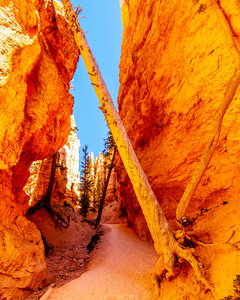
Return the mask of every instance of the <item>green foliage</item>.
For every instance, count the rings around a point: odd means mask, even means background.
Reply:
[[[104,138],[104,147],[103,154],[105,157],[109,157],[112,153],[113,152],[116,145],[114,139],[110,130],[108,132],[108,136],[105,140]]]
[[[80,187],[80,197],[81,195],[80,202],[80,213],[85,217],[86,217],[89,210],[90,202],[90,200],[92,192],[93,180],[91,174],[91,163],[90,156],[88,152],[88,147],[89,146],[85,145],[82,150],[83,152],[83,156],[81,164],[81,168]]]
[[[236,275],[236,279],[233,280],[234,294],[233,296],[231,295],[228,296],[223,298],[223,299],[220,300],[240,300],[240,275]]]

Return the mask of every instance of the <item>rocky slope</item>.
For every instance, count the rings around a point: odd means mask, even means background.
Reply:
[[[226,89],[227,83],[234,71],[234,59],[228,46],[221,23],[209,2],[203,1],[149,1],[122,0],[122,19],[124,28],[120,69],[119,111],[142,166],[166,216],[172,226],[176,228],[175,214],[177,205],[203,151],[212,128],[212,120]],[[214,156],[196,192],[187,214],[196,221],[192,228],[200,240],[211,243],[225,241],[235,232],[231,242],[237,242],[240,238],[240,223],[237,214],[239,207],[239,188],[240,133],[239,108],[240,96],[238,91],[224,118],[220,139]],[[232,286],[235,275],[240,273],[237,261],[240,257],[236,243],[235,246],[225,245],[213,247],[209,250],[199,246],[197,250],[199,260],[203,262],[207,270],[207,278],[215,284],[218,293],[222,298],[232,292]],[[128,221],[142,238],[151,240],[140,208],[127,175],[119,159],[117,168],[118,172],[118,198],[127,215]],[[193,290],[198,287],[192,278],[192,270],[187,267],[178,278],[172,283],[163,282],[161,299],[196,299]],[[238,45],[240,30],[240,7],[236,0],[221,0],[220,4]],[[210,295],[201,295],[197,299],[208,299],[212,299]]]
[[[23,192],[23,188],[29,176],[29,167],[33,161],[43,159],[52,155],[66,143],[70,127],[70,116],[72,112],[73,100],[69,92],[69,84],[75,70],[79,55],[73,36],[69,34],[68,25],[60,3],[47,0],[33,0],[27,1],[7,0],[0,3],[0,48],[1,52],[0,73],[0,97],[1,101],[0,138],[0,188],[1,192],[0,209],[1,218],[0,229],[0,299],[25,299],[29,292],[41,286],[46,276],[46,266],[44,256],[44,249],[40,233],[34,224],[27,220],[24,215],[28,207],[29,197]]]

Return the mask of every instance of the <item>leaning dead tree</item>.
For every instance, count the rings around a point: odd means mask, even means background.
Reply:
[[[235,63],[233,74],[228,83],[224,95],[216,112],[213,122],[213,126],[212,131],[204,151],[192,176],[178,205],[176,213],[176,218],[181,224],[186,216],[186,211],[206,169],[212,157],[217,146],[221,130],[222,122],[224,116],[226,111],[233,99],[238,87],[240,83],[240,53],[234,39],[234,36],[230,26],[224,14],[219,6],[215,0],[211,1],[217,16],[222,26],[223,31],[225,35],[226,42],[234,60],[234,65]]]
[[[52,155],[51,171],[50,174],[49,182],[47,190],[43,198],[34,205],[30,207],[27,211],[26,216],[28,218],[36,212],[36,211],[42,209],[40,208],[45,208],[49,213],[52,217],[57,219],[57,221],[60,221],[62,226],[64,227],[68,227],[68,221],[65,220],[57,210],[52,207],[51,203],[51,199],[55,180],[56,166],[56,165],[58,153],[57,151],[56,153]]]
[[[104,187],[101,199],[99,208],[97,217],[94,223],[95,229],[99,224],[101,219],[104,203],[106,195],[109,182],[112,171],[112,170],[114,167],[114,162],[117,148],[115,145],[113,152],[111,162],[109,168],[107,178]]]
[[[46,192],[43,198],[34,205],[30,207],[29,208],[27,212],[27,216],[32,215],[35,211],[40,209],[42,207],[47,208],[45,209],[51,211],[51,199],[54,183],[55,177],[56,165],[57,157],[58,153],[56,152],[52,157],[51,169],[48,187]]]
[[[93,86],[101,104],[101,108],[104,114],[115,141],[126,170],[128,174],[141,207],[154,242],[154,246],[160,257],[155,270],[156,279],[165,275],[169,277],[174,275],[175,265],[178,258],[186,260],[193,268],[198,281],[201,281],[207,288],[211,290],[215,298],[219,299],[216,295],[213,287],[206,279],[202,273],[201,265],[194,256],[191,250],[183,247],[177,242],[172,229],[167,221],[161,208],[142,169],[127,135],[126,131],[102,77],[97,64],[90,49],[84,34],[79,24],[76,16],[69,0],[62,0],[69,20],[70,26],[74,32],[75,38],[79,48],[91,80]],[[229,99],[233,97],[239,81],[239,72],[237,69],[239,66],[239,57],[236,52],[235,45],[231,34],[231,49],[236,57],[236,68],[234,77],[238,79],[230,82],[226,95]],[[229,37],[229,28],[224,16],[215,1],[210,2],[213,4],[219,19],[221,20],[224,29],[227,33],[227,40]],[[215,122],[219,122],[218,119],[222,119],[223,115],[219,111],[219,115]],[[212,144],[216,143],[215,137],[208,147],[212,150]],[[229,105],[231,101],[227,104],[224,104],[224,107]]]

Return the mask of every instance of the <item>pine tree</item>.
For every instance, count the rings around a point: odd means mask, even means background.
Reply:
[[[105,140],[104,138],[104,146],[103,155],[108,158],[109,158],[109,157],[112,153],[113,152],[116,145],[114,139],[110,130],[108,132],[108,136]]]
[[[85,145],[82,150],[83,152],[83,156],[81,164],[81,169],[80,188],[80,193],[81,197],[80,202],[81,209],[80,207],[80,213],[84,216],[82,217],[86,217],[89,209],[90,203],[90,199],[92,192],[92,186],[93,184],[91,176],[91,165],[90,156],[88,152],[88,147],[89,146]]]

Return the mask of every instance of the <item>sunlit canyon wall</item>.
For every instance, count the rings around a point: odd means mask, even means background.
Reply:
[[[67,142],[58,152],[55,173],[54,184],[52,193],[51,202],[61,206],[67,205],[72,207],[75,211],[79,211],[80,184],[79,161],[79,154],[80,142],[77,136],[77,129],[73,114],[71,117],[71,126]],[[26,184],[24,190],[30,197],[30,205],[32,206],[38,202],[43,198],[47,191],[50,180],[50,177],[52,165],[52,156],[43,160],[33,162],[30,168],[30,175]]]
[[[25,299],[29,292],[41,286],[46,277],[46,266],[44,256],[44,249],[40,233],[34,224],[27,220],[24,216],[29,204],[29,197],[22,190],[29,176],[29,167],[33,161],[44,159],[52,155],[66,143],[70,127],[70,117],[72,113],[73,100],[69,92],[69,83],[76,69],[79,53],[73,37],[68,30],[68,24],[65,18],[61,4],[46,0],[31,0],[27,1],[5,0],[0,3],[0,50],[1,54],[0,67],[0,99],[1,103],[0,134],[0,188],[1,192],[0,211],[0,299]]]
[[[196,165],[200,158],[212,129],[213,117],[223,98],[227,84],[234,72],[235,61],[224,33],[224,29],[213,8],[210,1],[185,1],[121,0],[122,9],[123,35],[120,69],[120,88],[118,100],[120,114],[137,155],[158,200],[170,224],[176,229],[176,208]],[[235,230],[232,242],[237,242],[240,238],[239,203],[240,183],[240,96],[238,91],[224,118],[219,143],[207,170],[202,179],[187,213],[194,221],[193,230],[201,233],[202,240],[209,243],[227,240],[231,233]],[[233,246],[226,246],[224,250],[211,247],[211,254],[205,249],[197,249],[201,260],[209,269],[207,277],[215,283],[220,296],[227,296],[232,290],[233,277],[240,272],[238,265],[239,254]],[[150,236],[141,210],[127,175],[119,159],[117,164],[118,176],[118,198],[129,222],[141,238],[150,240]],[[186,295],[192,295],[193,299],[213,299],[194,296],[190,270],[187,282],[182,274],[174,283],[162,283],[163,292],[162,299],[184,299]],[[222,0],[218,2],[239,48],[240,22],[240,6],[236,0]],[[171,293],[167,294],[168,285]]]

